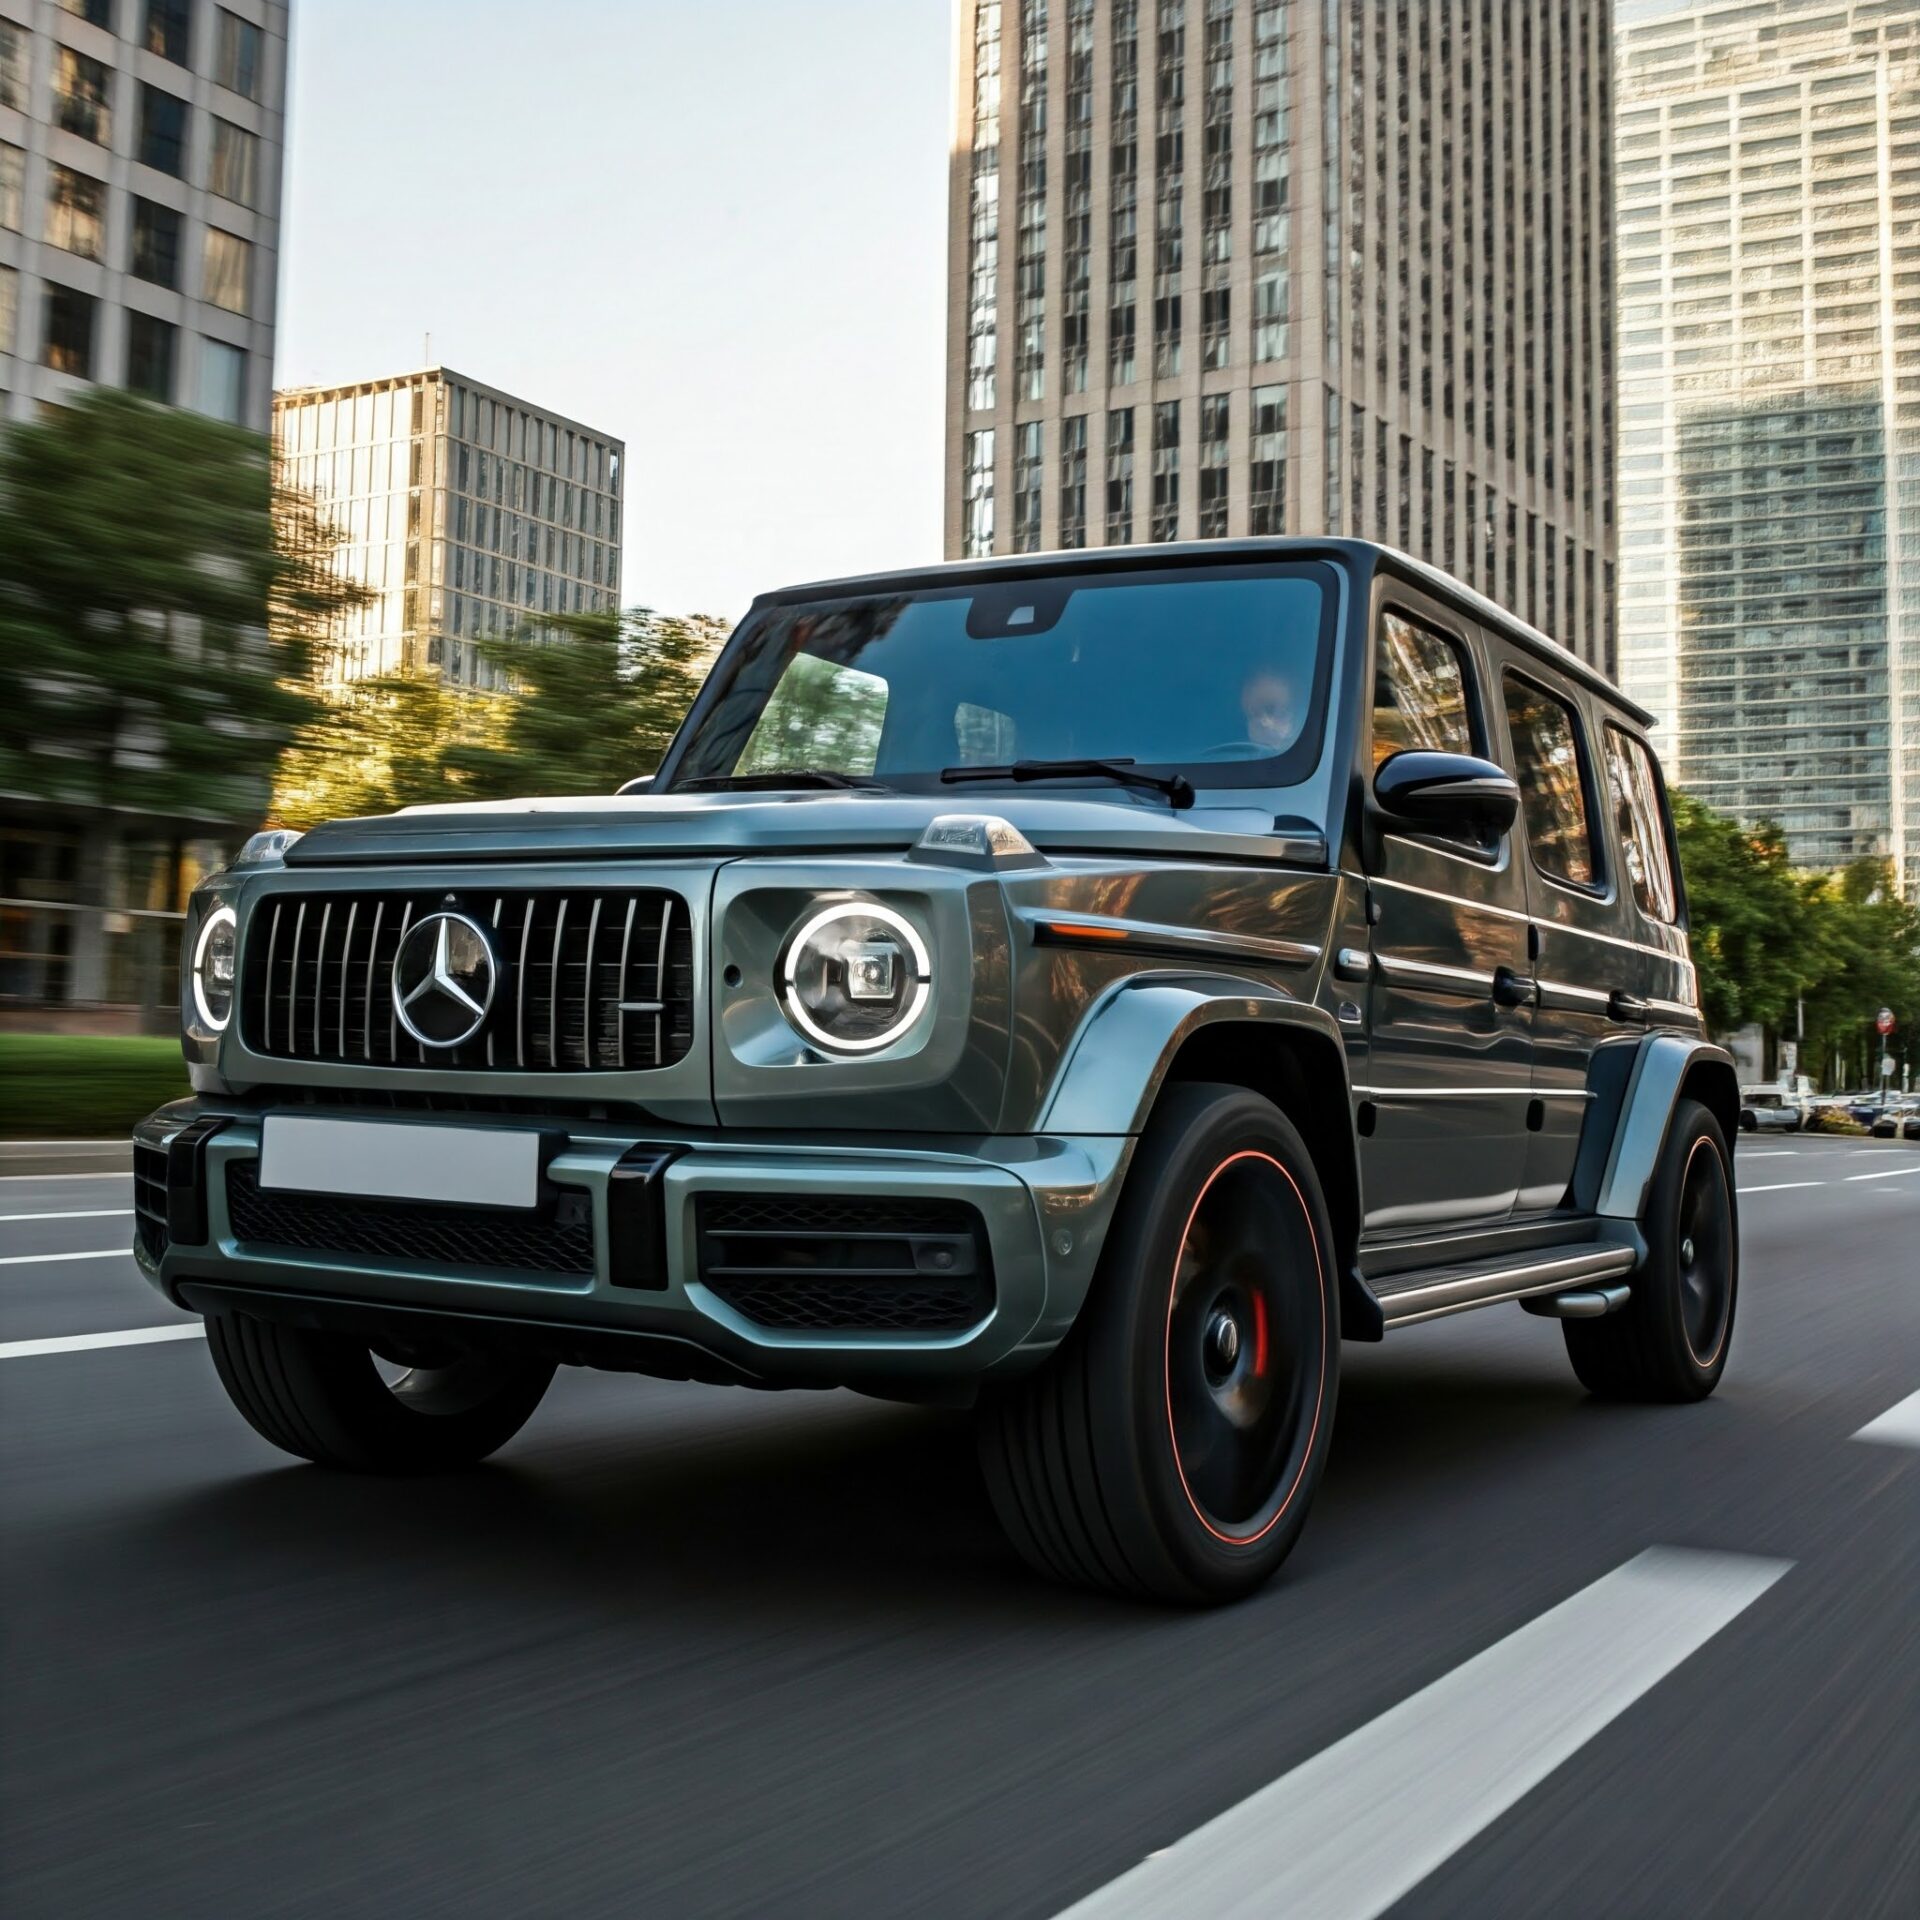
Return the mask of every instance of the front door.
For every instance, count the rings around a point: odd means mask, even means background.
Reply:
[[[1522,1180],[1530,1089],[1530,983],[1525,886],[1515,861],[1514,834],[1466,843],[1390,825],[1370,809],[1365,844],[1371,917],[1370,1040],[1366,1085],[1358,1090],[1366,1228],[1378,1232],[1499,1222],[1510,1212]],[[1488,691],[1478,630],[1421,597],[1397,592],[1376,626],[1371,766],[1407,748],[1489,754]]]

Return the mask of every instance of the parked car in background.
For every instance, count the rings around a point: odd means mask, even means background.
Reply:
[[[1743,1131],[1779,1130],[1800,1131],[1805,1118],[1801,1106],[1777,1087],[1750,1087],[1742,1090],[1739,1124]]]
[[[1900,1138],[1907,1127],[1915,1127],[1915,1134],[1920,1136],[1920,1099],[1903,1096],[1892,1100],[1879,1111],[1871,1125],[1872,1135],[1877,1138]]]

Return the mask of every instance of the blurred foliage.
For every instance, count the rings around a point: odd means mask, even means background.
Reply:
[[[178,1037],[119,1037],[0,1033],[0,1138],[106,1138],[126,1135],[134,1124],[162,1103],[185,1096],[190,1088]]]
[[[1920,1014],[1920,911],[1900,896],[1889,862],[1867,858],[1830,873],[1797,873],[1788,864],[1784,835],[1772,822],[1747,827],[1676,790],[1672,803],[1691,920],[1691,947],[1709,1028],[1722,1035],[1750,1022],[1791,1037],[1804,1004],[1805,1030],[1801,1070],[1824,1075],[1838,1055],[1841,1075],[1863,1084],[1875,1080],[1880,1046],[1871,1024],[1881,1005],[1893,1008],[1899,1035],[1911,1034]]]
[[[725,636],[725,624],[708,616],[677,617],[634,610],[553,617],[538,631],[481,643],[483,655],[509,680],[507,692],[458,691],[433,673],[374,679],[331,699],[286,754],[275,789],[273,819],[290,827],[417,804],[536,796],[605,795],[657,765]]]
[[[98,805],[229,825],[252,825],[259,816],[279,751],[315,708],[308,675],[315,648],[361,590],[332,572],[333,537],[307,498],[275,484],[267,443],[255,434],[102,387],[0,435],[0,790],[55,804]]]

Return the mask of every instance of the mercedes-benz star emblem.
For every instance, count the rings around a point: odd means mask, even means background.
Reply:
[[[474,1036],[485,1022],[496,990],[497,966],[491,945],[481,925],[457,912],[442,912],[423,917],[409,928],[396,951],[392,969],[392,990],[397,1019],[409,1034],[423,1045],[451,1049]]]

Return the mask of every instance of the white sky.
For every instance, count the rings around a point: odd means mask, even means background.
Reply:
[[[946,171],[951,115],[951,12],[940,0],[296,0],[277,374],[281,385],[339,381],[410,370],[433,359],[626,440],[625,600],[669,611],[740,615],[754,591],[804,579],[940,557]]]

